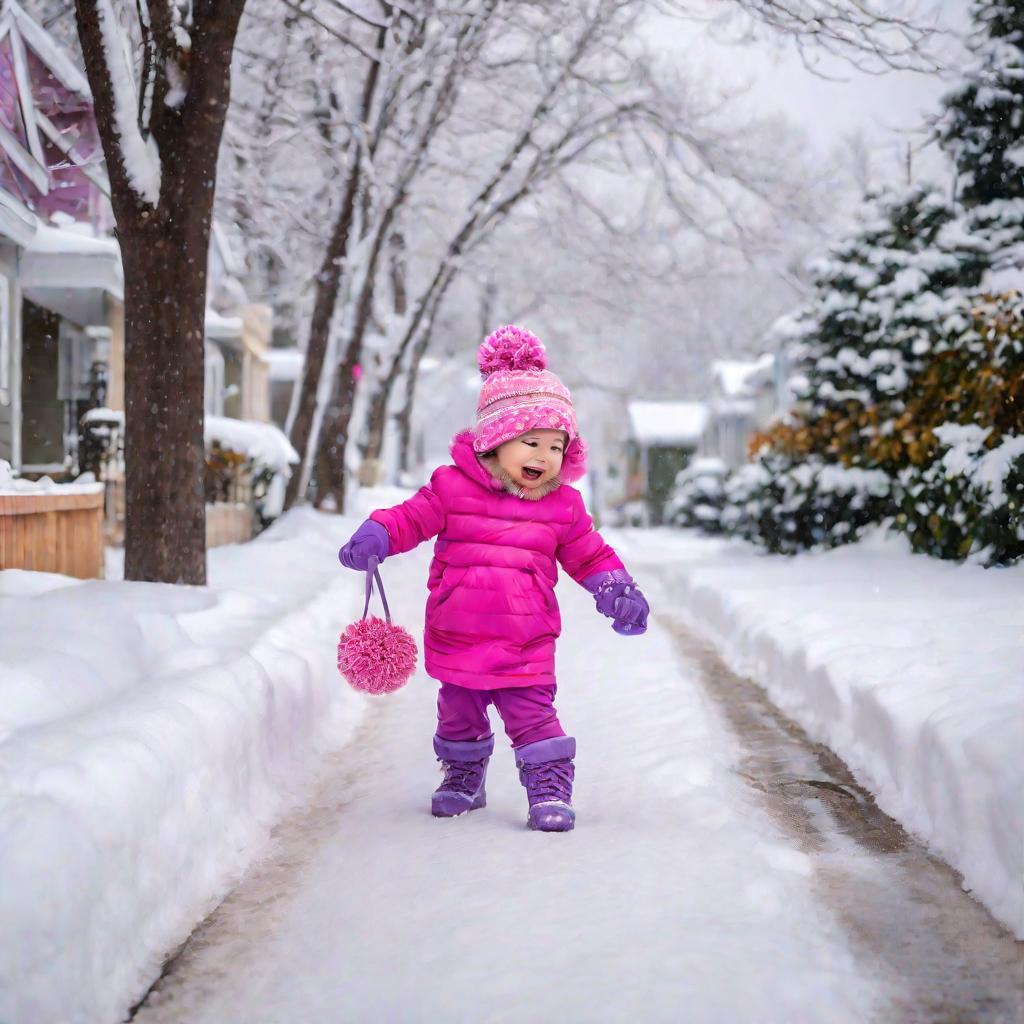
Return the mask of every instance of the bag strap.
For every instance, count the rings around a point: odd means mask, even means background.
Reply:
[[[378,567],[379,563],[377,559],[371,556],[368,561],[368,565],[366,573],[364,611],[361,619],[367,618],[372,592],[374,578],[375,579],[383,606],[387,623],[391,624],[392,620],[381,577]]]

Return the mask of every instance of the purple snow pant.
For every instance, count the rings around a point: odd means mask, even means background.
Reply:
[[[488,705],[493,703],[502,720],[513,747],[565,735],[553,705],[556,689],[555,684],[543,684],[487,690],[475,690],[448,683],[441,683],[437,707],[438,724],[437,736],[450,741],[474,741],[484,739],[492,735],[487,712]]]

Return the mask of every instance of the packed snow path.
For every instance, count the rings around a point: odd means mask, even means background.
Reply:
[[[643,639],[618,637],[594,611],[589,596],[565,580],[558,587],[566,624],[559,651],[561,719],[577,739],[577,831],[567,835],[532,834],[524,828],[525,800],[507,744],[500,744],[490,766],[487,808],[453,820],[432,819],[428,795],[439,779],[431,750],[435,686],[420,674],[399,695],[376,702],[360,734],[333,762],[315,801],[278,830],[276,850],[194,935],[134,1019],[141,1024],[312,1024],[316,1022],[540,1022],[659,1021],[836,1024],[872,1021],[1019,1021],[1019,949],[983,909],[958,890],[955,877],[888,822],[880,842],[861,842],[817,797],[841,786],[780,724],[781,746],[772,737],[770,710],[741,711],[750,697],[708,652],[664,616]],[[421,620],[426,551],[388,562],[385,575],[396,617],[407,625]],[[813,783],[795,787],[771,787],[772,773]],[[665,609],[666,598],[651,581],[647,588]]]

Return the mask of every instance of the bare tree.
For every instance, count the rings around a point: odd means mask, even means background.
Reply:
[[[392,66],[392,76],[368,151],[366,204],[359,246],[359,272],[350,282],[348,311],[341,358],[334,371],[330,400],[325,409],[315,456],[316,486],[314,501],[318,507],[331,498],[337,507],[344,507],[345,480],[344,461],[356,389],[355,367],[360,364],[367,332],[373,320],[378,270],[414,182],[423,170],[437,133],[451,114],[465,76],[482,47],[500,0],[455,4],[446,14],[427,48],[426,19],[411,22],[413,33],[398,40],[399,60]]]
[[[721,104],[692,98],[692,85],[652,66],[641,49],[624,43],[643,6],[626,0],[609,0],[591,5],[574,26],[575,34],[554,61],[548,54],[543,87],[521,119],[521,128],[510,138],[500,164],[466,204],[446,246],[441,252],[370,401],[363,452],[367,459],[379,458],[393,386],[405,374],[401,418],[408,419],[418,378],[419,364],[429,348],[433,323],[447,291],[479,246],[488,241],[515,210],[555,183],[574,190],[576,201],[598,212],[599,204],[588,199],[585,188],[571,186],[568,173],[580,163],[603,160],[615,172],[634,181],[653,176],[661,201],[681,224],[711,235],[710,203],[727,213],[740,192],[755,193],[760,201],[785,202],[784,182],[761,161],[754,161],[741,133],[722,115]],[[598,213],[609,240],[616,234],[607,218]],[[742,231],[744,219],[735,216],[732,228]]]
[[[925,3],[920,0],[729,0],[717,14],[704,16],[710,20],[726,21],[751,29],[763,26],[795,45],[806,66],[816,72],[821,54],[836,56],[865,72],[878,73],[893,69],[932,71],[944,64],[940,5],[935,2]],[[693,5],[686,0],[664,0],[668,9],[693,14]]]
[[[200,584],[205,582],[205,534],[203,408],[206,273],[219,144],[229,101],[232,49],[245,0],[201,0],[185,6],[170,0],[121,7],[116,0],[75,0],[78,31],[104,149],[125,273],[126,471],[127,512],[125,574],[128,579]]]
[[[346,447],[362,424],[361,451],[370,459],[379,455],[389,408],[395,408],[406,451],[419,367],[445,297],[459,275],[469,272],[508,219],[552,189],[562,189],[601,222],[601,196],[569,173],[582,164],[644,182],[675,222],[652,220],[651,230],[678,240],[689,232],[711,245],[730,243],[745,251],[762,243],[746,225],[746,200],[771,206],[780,224],[804,206],[788,165],[745,167],[752,146],[736,146],[747,130],[720,118],[728,103],[651,63],[629,43],[635,21],[655,10],[666,16],[706,19],[708,7],[690,0],[584,0],[572,5],[520,0],[437,5],[420,2],[316,5],[287,0],[286,9],[319,36],[318,54],[344,53],[350,70],[338,79],[315,70],[338,98],[321,127],[334,177],[321,187],[331,194],[329,222],[320,212],[304,216],[293,197],[278,209],[321,254],[307,272],[313,283],[307,358],[291,421],[292,442],[305,456],[303,469],[292,478],[291,501],[303,493],[312,475],[314,502],[344,502]],[[914,20],[909,0],[894,0],[887,17],[866,2],[728,0],[719,8],[733,25],[760,26],[795,42],[806,52],[838,52],[874,67],[923,65],[931,29]],[[389,241],[402,233],[401,300],[393,303],[395,262]],[[312,135],[298,120],[284,135]],[[392,398],[399,380],[404,386],[397,404]]]
[[[308,334],[302,378],[299,385],[296,409],[290,424],[290,438],[294,448],[304,456],[303,465],[308,465],[310,442],[330,332],[341,286],[342,273],[352,234],[358,193],[362,184],[364,160],[372,157],[373,142],[357,133],[349,140],[342,198],[316,281],[314,306]],[[377,31],[375,55],[368,58],[358,117],[358,125],[368,125],[381,74],[381,54],[387,41],[388,27],[383,24]],[[289,481],[286,503],[290,507],[307,479],[301,468]],[[351,377],[355,364],[354,360],[343,370]]]

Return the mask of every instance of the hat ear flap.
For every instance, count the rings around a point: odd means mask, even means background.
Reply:
[[[569,444],[564,455],[559,477],[564,483],[572,483],[578,480],[585,474],[587,467],[587,448],[581,437],[577,436]]]

